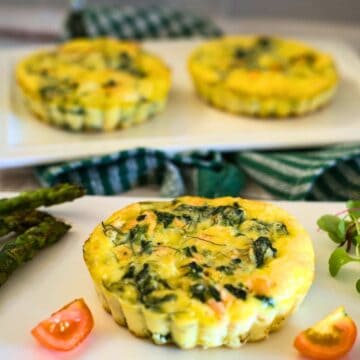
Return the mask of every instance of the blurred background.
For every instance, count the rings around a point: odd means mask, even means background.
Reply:
[[[360,0],[158,0],[154,1],[150,0],[0,0],[0,49],[14,47],[58,41],[64,38],[66,33],[64,24],[70,13],[83,8],[97,6],[114,6],[118,8],[156,5],[162,7],[174,8],[191,12],[200,16],[211,18],[218,28],[227,33],[253,33],[277,35],[287,37],[310,39],[317,38],[343,41],[349,44],[360,53]],[[16,169],[7,171],[0,171],[0,189],[5,190],[15,190],[39,186],[31,169]],[[266,198],[255,185],[254,196]]]
[[[360,15],[360,1],[356,0],[220,0],[159,0],[155,1],[141,0],[89,0],[85,2],[90,5],[110,5],[114,4],[121,5],[147,5],[151,4],[164,5],[186,9],[211,16],[217,16],[243,18],[264,16],[299,19],[329,20],[339,22],[353,22],[359,25]],[[70,1],[62,0],[1,0],[1,7],[7,7],[29,9],[33,11],[40,10],[44,8],[60,12],[65,11]],[[81,3],[86,1],[72,1],[75,3]]]
[[[231,32],[244,31],[253,32],[270,31],[283,34],[299,33],[335,37],[344,37],[360,50],[360,0],[221,0],[159,0],[155,1],[139,0],[90,0],[86,1],[82,0],[69,1],[65,0],[0,0],[0,40],[5,44],[9,38],[21,40],[40,35],[45,39],[61,34],[64,18],[68,12],[71,4],[76,6],[89,5],[111,5],[124,6],[129,5],[133,6],[154,4],[186,9],[198,14],[211,17],[226,31]]]

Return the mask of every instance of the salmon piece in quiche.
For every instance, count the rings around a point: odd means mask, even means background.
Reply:
[[[314,274],[314,254],[311,240],[301,225],[285,211],[271,204],[229,197],[210,199],[195,197],[181,197],[172,201],[156,202],[140,202],[125,207],[97,226],[84,245],[84,258],[104,308],[111,313],[116,322],[138,336],[152,339],[155,344],[173,343],[186,350],[198,346],[205,348],[223,346],[238,347],[248,342],[261,340],[280,327],[303,300],[312,283]]]

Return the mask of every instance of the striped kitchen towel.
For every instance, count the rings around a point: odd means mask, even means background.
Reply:
[[[100,6],[96,7],[85,7],[76,8],[70,13],[65,22],[65,38],[112,36],[123,39],[175,38],[184,37],[212,37],[221,35],[221,31],[210,19],[202,17],[189,13],[171,8],[154,6],[140,7],[133,7]]]
[[[330,146],[317,150],[259,152],[253,151],[246,151],[235,155],[235,162],[245,173],[277,198],[289,200],[335,200],[360,199],[360,144]]]
[[[39,167],[36,174],[43,185],[50,186],[60,182],[71,182],[80,184],[86,188],[89,194],[114,194],[129,190],[139,185],[160,184],[162,195],[172,197],[188,194],[208,197],[229,196],[239,196],[245,188],[245,174],[279,199],[296,200],[335,200],[360,199],[360,145],[354,145],[338,145],[310,151],[247,151],[225,155],[215,151],[183,153],[171,155],[161,151],[146,149],[138,149],[48,166]]]
[[[174,197],[186,194],[192,194],[207,197],[214,197],[239,194],[245,183],[244,175],[235,165],[227,162],[221,153],[215,152],[195,152],[170,155],[162,151],[140,148],[135,150],[123,151],[109,155],[93,157],[86,159],[47,166],[38,167],[36,173],[42,185],[47,186],[58,183],[67,182],[80,184],[87,189],[87,194],[110,195],[127,191],[139,185],[161,184],[161,194],[170,197]]]

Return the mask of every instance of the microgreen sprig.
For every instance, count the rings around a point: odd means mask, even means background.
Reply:
[[[317,223],[319,228],[327,232],[331,240],[332,240],[339,245],[332,253],[329,259],[329,271],[331,276],[335,277],[343,266],[351,262],[356,262],[360,263],[360,200],[351,200],[346,203],[347,209],[344,211],[335,215],[324,215],[318,219]],[[360,278],[356,283],[356,289],[360,294]],[[355,255],[351,254],[353,246]]]

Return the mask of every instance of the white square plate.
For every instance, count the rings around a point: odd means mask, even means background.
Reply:
[[[42,251],[33,260],[19,268],[0,289],[0,359],[10,359],[43,360],[52,359],[161,360],[220,360],[231,360],[235,359],[248,360],[301,360],[292,345],[295,336],[342,304],[355,321],[360,326],[359,294],[355,291],[355,281],[359,277],[358,264],[350,264],[341,270],[336,279],[329,275],[327,262],[334,245],[323,232],[317,232],[316,221],[322,214],[338,212],[344,208],[344,203],[317,203],[283,202],[277,203],[298,218],[313,239],[316,257],[316,272],[314,284],[304,302],[297,311],[278,332],[271,334],[267,340],[256,343],[250,343],[239,349],[218,348],[207,350],[180,350],[172,346],[157,346],[146,340],[139,339],[132,335],[124,328],[119,327],[105,311],[98,300],[89,274],[82,258],[82,245],[96,225],[116,210],[130,203],[144,199],[114,197],[85,197],[74,202],[51,208],[51,213],[68,221],[73,226],[71,232],[58,243]],[[67,303],[78,297],[83,297],[93,313],[95,324],[94,328],[88,339],[76,349],[68,353],[56,353],[44,349],[32,338],[30,331],[37,323]],[[346,359],[360,359],[360,345],[358,341]]]
[[[170,65],[173,75],[173,84],[168,104],[164,112],[147,123],[128,129],[106,134],[89,134],[73,133],[51,127],[36,120],[23,104],[14,80],[14,67],[18,60],[36,49],[32,48],[11,49],[0,52],[0,76],[2,84],[0,91],[0,109],[2,119],[0,123],[0,168],[12,167],[58,161],[142,146],[172,151],[210,148],[227,151],[238,149],[268,149],[305,147],[360,140],[360,61],[355,52],[345,44],[338,42],[306,39],[313,45],[330,53],[334,56],[341,75],[341,82],[337,96],[329,106],[318,112],[301,118],[286,119],[279,121],[266,119],[262,120],[228,114],[212,108],[200,100],[195,94],[186,66],[188,56],[191,50],[198,44],[200,40],[145,42],[145,47],[161,56]]]

